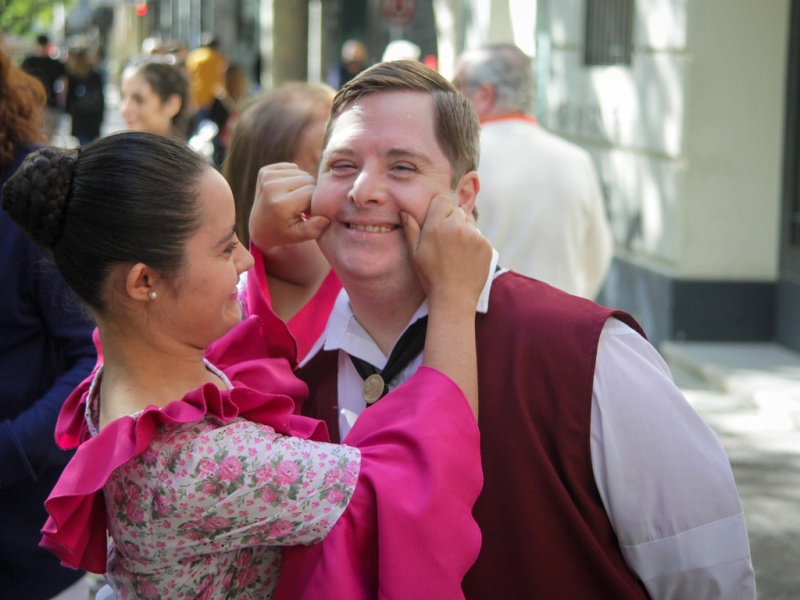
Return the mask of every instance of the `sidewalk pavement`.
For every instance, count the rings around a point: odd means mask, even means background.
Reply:
[[[719,436],[729,456],[746,516],[759,600],[797,600],[800,596],[800,477],[800,354],[776,343],[735,343],[665,342],[659,349],[672,370],[676,382],[688,400]]]

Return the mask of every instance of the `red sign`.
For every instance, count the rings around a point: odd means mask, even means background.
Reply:
[[[407,25],[414,17],[416,6],[416,0],[383,0],[383,13],[387,21],[392,25],[400,26]]]

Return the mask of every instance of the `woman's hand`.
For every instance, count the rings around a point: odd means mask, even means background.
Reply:
[[[300,169],[293,163],[276,163],[261,168],[258,175],[254,202],[249,221],[249,230],[251,241],[259,250],[266,251],[272,248],[317,239],[330,224],[329,218],[321,216],[305,216],[310,207],[311,196],[315,187],[315,180],[312,175]]]

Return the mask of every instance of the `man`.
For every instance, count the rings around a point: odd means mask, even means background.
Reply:
[[[667,599],[755,598],[754,580],[743,513],[727,458],[717,438],[681,396],[665,364],[631,318],[505,269],[491,269],[476,317],[482,462],[486,482],[473,512],[484,536],[481,552],[462,585],[467,598]],[[309,179],[288,168],[288,179],[263,182],[251,219],[251,241],[260,249],[314,237],[344,286],[322,336],[298,370],[311,392],[302,412],[325,419],[333,439],[344,438],[358,415],[380,399],[383,389],[401,385],[421,363],[414,350],[424,332],[425,294],[413,270],[404,241],[402,211],[421,221],[432,198],[444,193],[468,213],[478,197],[479,124],[469,101],[437,73],[412,60],[372,66],[345,86],[335,98],[326,133],[319,176],[308,208]]]
[[[544,130],[530,113],[534,94],[534,84],[530,58],[514,45],[496,45],[462,54],[456,67],[455,85],[472,101],[481,122],[481,160],[478,172],[482,183],[478,205],[481,230],[499,251],[504,266],[557,287],[570,293],[591,299],[595,298],[606,276],[613,254],[613,243],[594,162],[584,149]]]
[[[42,82],[47,94],[47,103],[44,115],[44,132],[48,141],[57,133],[63,110],[66,88],[67,72],[63,62],[50,56],[50,39],[45,35],[38,36],[34,54],[24,59],[21,65],[22,69]]]

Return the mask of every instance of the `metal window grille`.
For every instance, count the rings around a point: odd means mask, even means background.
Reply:
[[[584,65],[630,65],[632,58],[634,12],[635,6],[634,0],[586,0],[585,46]]]

